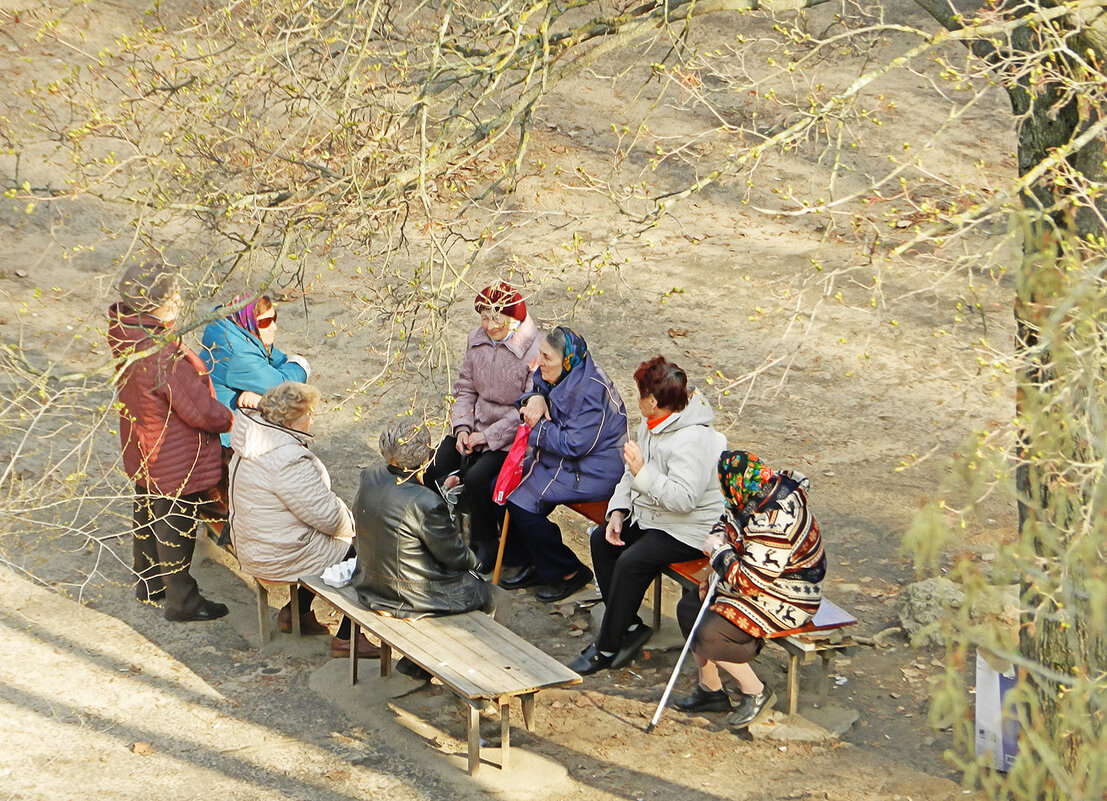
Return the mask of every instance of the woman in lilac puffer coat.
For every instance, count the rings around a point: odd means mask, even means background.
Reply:
[[[472,546],[476,552],[482,569],[491,569],[503,518],[503,508],[492,501],[492,490],[520,422],[516,401],[532,387],[531,369],[538,358],[538,331],[520,294],[503,282],[485,288],[475,297],[474,306],[482,321],[470,334],[459,377],[454,386],[455,401],[451,413],[451,432],[441,443],[424,475],[424,485],[440,493],[444,487],[460,482],[465,485],[461,503],[470,516]]]

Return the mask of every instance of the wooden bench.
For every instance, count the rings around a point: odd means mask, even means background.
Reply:
[[[291,623],[293,635],[300,636],[300,621],[297,598],[295,591],[296,583],[269,581],[247,576],[253,585],[257,607],[257,617],[260,643],[264,645],[272,640],[272,618],[268,599],[269,591],[274,588],[285,587],[289,593],[292,613]],[[227,519],[215,517],[200,517],[200,523],[216,546],[237,559],[226,529]]]
[[[819,608],[812,620],[801,627],[769,635],[766,639],[782,648],[788,654],[788,715],[796,714],[798,706],[798,694],[799,665],[821,658],[821,669],[817,690],[820,701],[825,703],[829,671],[834,656],[852,654],[859,644],[850,637],[842,635],[840,629],[858,623],[856,618],[824,597]],[[697,588],[710,570],[708,560],[704,558],[671,565],[662,572],[687,588]],[[659,616],[660,610],[655,605],[655,616]]]
[[[802,627],[772,635],[768,639],[783,649],[788,655],[788,715],[796,714],[798,706],[798,694],[799,666],[820,658],[822,663],[816,690],[821,703],[825,703],[830,669],[834,656],[852,654],[859,644],[853,638],[842,635],[841,629],[858,623],[858,619],[824,597],[814,618]],[[668,576],[683,587],[695,589],[707,575],[709,569],[707,557],[690,561],[671,564],[654,580],[653,627],[656,632],[661,625],[662,576]],[[566,505],[571,509],[597,525],[606,525],[607,502],[599,501]]]
[[[395,650],[437,678],[457,695],[467,707],[468,772],[476,773],[480,763],[479,717],[481,709],[491,702],[499,707],[501,735],[501,770],[507,766],[510,742],[509,706],[511,697],[519,696],[526,730],[533,731],[536,692],[543,689],[578,684],[582,677],[481,612],[413,619],[398,618],[361,607],[316,577],[304,577],[299,583],[337,608],[352,622],[352,642],[362,628],[381,642],[380,671],[382,678],[391,675],[391,652]],[[350,648],[350,684],[356,684],[358,675],[358,659],[355,646]]]

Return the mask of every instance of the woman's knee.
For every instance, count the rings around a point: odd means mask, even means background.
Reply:
[[[510,502],[507,505],[510,515],[512,524],[517,523],[526,526],[551,525],[548,520],[549,510],[543,514],[541,511],[531,511],[515,505]]]
[[[630,575],[634,574],[659,573],[664,566],[668,564],[667,560],[659,559],[654,549],[649,547],[649,543],[643,540],[638,541],[624,547],[616,566],[616,571]]]

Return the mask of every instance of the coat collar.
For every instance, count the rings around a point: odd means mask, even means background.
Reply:
[[[235,414],[235,421],[230,434],[231,447],[244,458],[253,458],[292,443],[308,448],[314,438],[312,434],[298,431],[269,421],[256,409],[238,409]]]

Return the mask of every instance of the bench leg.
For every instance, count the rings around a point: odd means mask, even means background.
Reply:
[[[271,633],[269,617],[268,592],[263,584],[254,578],[255,591],[257,603],[257,611],[259,630],[259,636],[261,644],[268,644],[271,640]]]
[[[387,678],[391,675],[392,661],[392,650],[389,644],[381,640],[380,643],[380,674],[382,678]]]
[[[653,585],[654,602],[653,605],[653,628],[655,633],[659,631],[661,623],[662,613],[662,576],[659,574],[655,579]]]
[[[298,582],[292,582],[289,586],[291,622],[293,634],[298,638],[302,636],[301,630],[300,617],[303,612],[299,607]]]
[[[358,661],[357,646],[360,630],[360,625],[355,621],[351,620],[351,634],[349,664],[351,685],[356,685],[358,677]]]
[[[508,765],[510,745],[510,719],[509,715],[510,703],[510,699],[500,699],[499,704],[500,713],[501,743],[501,770],[506,769]]]
[[[468,771],[470,775],[476,775],[480,762],[480,750],[479,711],[475,704],[467,703],[468,711]]]
[[[799,682],[799,657],[793,654],[789,654],[788,679],[788,715],[791,716],[796,714],[798,706]]]
[[[529,732],[534,732],[535,693],[525,693],[520,696],[521,705],[525,728]]]
[[[829,674],[833,658],[832,652],[824,652],[820,654],[821,658],[821,670],[818,677],[817,692],[817,701],[814,703],[817,708],[826,706],[828,698],[828,692]]]

